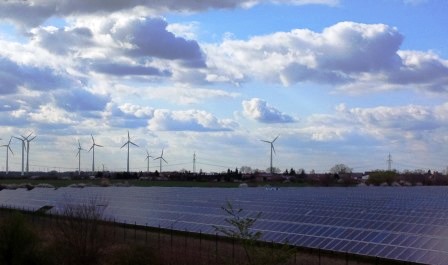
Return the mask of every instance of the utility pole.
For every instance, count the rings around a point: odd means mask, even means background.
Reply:
[[[392,163],[391,154],[389,153],[387,162],[388,164],[388,171],[391,171],[392,169]]]
[[[193,159],[193,173],[196,173],[196,155],[194,152]]]

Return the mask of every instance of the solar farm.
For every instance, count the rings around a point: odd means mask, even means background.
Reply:
[[[236,208],[241,208],[243,216],[254,217],[261,212],[261,216],[253,228],[262,232],[264,241],[289,244],[294,246],[389,259],[426,264],[448,264],[448,187],[374,187],[326,188],[320,187],[271,189],[273,188],[183,188],[141,187],[102,187],[74,188],[67,187],[58,189],[36,188],[31,190],[21,189],[0,191],[0,206],[35,211],[45,206],[52,206],[50,213],[57,214],[68,203],[82,204],[94,200],[98,206],[103,208],[106,219],[122,223],[158,227],[180,231],[199,232],[213,235],[217,232],[214,226],[226,226],[225,218],[229,218],[221,208],[229,202]]]

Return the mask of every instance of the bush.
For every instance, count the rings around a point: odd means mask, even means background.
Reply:
[[[38,245],[39,241],[37,235],[21,214],[16,212],[2,220],[0,223],[0,264],[12,265],[31,264],[41,264],[38,252]]]

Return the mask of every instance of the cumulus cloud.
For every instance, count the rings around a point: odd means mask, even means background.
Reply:
[[[74,112],[103,111],[110,99],[108,96],[95,94],[88,91],[84,89],[72,89],[70,90],[62,90],[54,92],[55,103],[56,101],[57,106],[67,111]]]
[[[162,18],[153,18],[117,16],[109,17],[89,17],[81,19],[73,19],[68,26],[63,28],[45,27],[40,27],[32,30],[32,44],[46,50],[50,53],[60,56],[64,55],[69,57],[79,68],[115,76],[153,76],[168,77],[172,75],[171,69],[175,66],[180,69],[185,68],[205,68],[205,59],[199,44],[194,40],[187,40],[168,31],[168,23]]]
[[[125,128],[142,128],[147,126],[149,121],[154,115],[154,109],[146,106],[142,106],[134,104],[128,103],[118,105],[112,102],[107,105],[106,110],[104,116],[106,121],[108,125],[112,127]]]
[[[43,105],[37,110],[33,112],[29,113],[30,120],[37,123],[46,124],[58,125],[59,126],[74,124],[75,122],[73,118],[73,114],[71,114],[51,104],[46,104],[48,105]]]
[[[321,141],[341,140],[357,136],[367,137],[392,143],[411,141],[424,141],[428,143],[439,137],[440,133],[444,134],[447,130],[446,123],[448,120],[448,109],[447,104],[431,107],[419,105],[409,105],[394,107],[381,106],[370,108],[348,108],[344,105],[337,106],[335,113],[324,115],[313,115],[306,120],[306,125],[300,130],[314,140]]]
[[[286,114],[269,105],[267,102],[258,98],[254,98],[249,100],[242,102],[243,108],[243,112],[245,116],[263,123],[290,123],[295,121],[293,117]]]
[[[202,132],[225,131],[233,130],[233,128],[237,126],[235,122],[228,120],[220,120],[208,112],[197,110],[175,111],[166,110],[162,109],[154,110],[154,117],[149,122],[148,127],[150,130],[161,131],[197,131]]]
[[[173,0],[158,1],[154,0],[111,1],[93,0],[80,0],[76,1],[64,0],[29,0],[25,1],[19,0],[0,1],[0,18],[11,20],[22,26],[35,26],[40,24],[50,17],[61,17],[84,14],[100,14],[111,13],[136,9],[140,12],[148,13],[163,12],[191,12],[202,11],[210,9],[229,9],[241,7],[246,8],[262,3],[271,2],[276,3],[300,5],[313,4],[335,5],[340,1],[336,0],[289,0],[285,1],[271,0],[228,0],[224,1],[208,0],[204,1],[188,0],[181,1]]]
[[[241,40],[227,39],[218,45],[204,45],[207,54],[209,69],[207,79],[212,80],[239,83],[254,78],[287,86],[305,82],[310,82],[335,85],[340,88],[363,90],[373,89],[377,85],[386,89],[394,89],[412,84],[416,87],[436,91],[447,91],[447,83],[448,62],[429,52],[403,51],[399,50],[404,38],[396,28],[381,24],[364,24],[352,22],[341,22],[324,29],[321,33],[303,29],[295,29],[289,32],[279,32],[263,36],[255,36],[246,41]]]
[[[94,44],[93,39],[93,33],[88,27],[68,28],[43,27],[41,28],[37,28],[32,30],[34,41],[37,45],[42,47],[53,53],[61,55],[65,55],[69,53],[76,53],[83,48],[87,48]]]
[[[69,77],[64,73],[57,72],[53,69],[45,67],[40,67],[23,64],[19,64],[5,57],[0,57],[0,95],[16,93],[21,86],[31,90],[46,91],[55,89],[67,86],[71,86],[76,83],[76,82]]]

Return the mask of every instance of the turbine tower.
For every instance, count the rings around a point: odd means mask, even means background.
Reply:
[[[81,173],[81,169],[80,171],[81,165],[81,150],[85,150],[81,147],[79,140],[78,141],[78,151],[76,155],[78,158],[78,174],[80,177]]]
[[[94,174],[95,170],[95,146],[102,147],[104,146],[97,144],[96,145],[93,135],[91,135],[92,141],[92,145],[89,150],[89,153],[91,149],[92,151],[92,175]]]
[[[6,145],[2,145],[2,147],[6,147],[6,168],[5,172],[6,176],[8,174],[9,158],[9,152],[11,152],[13,156],[14,154],[11,148],[10,147],[11,142],[12,138],[13,137],[11,137],[8,144]]]
[[[32,134],[31,132],[27,137],[21,136],[26,142],[26,149],[27,153],[26,158],[27,156],[26,163],[26,173],[29,173],[29,152],[30,148],[29,147],[29,143],[35,139],[37,137],[35,136],[30,139],[29,138]]]
[[[147,173],[149,173],[149,158],[151,157],[152,159],[152,157],[149,153],[147,149],[146,151],[146,155],[147,153],[145,160],[147,160]]]
[[[128,141],[120,148],[122,148],[127,145],[127,173],[129,173],[129,149],[130,149],[129,147],[131,143],[133,145],[137,147],[139,146],[137,145],[130,140],[129,130],[128,133]]]
[[[262,140],[260,140],[266,143],[269,143],[271,147],[270,156],[270,174],[273,174],[273,151],[275,155],[276,154],[275,149],[273,144],[277,139],[280,136],[275,137],[272,141]]]
[[[21,141],[22,143],[22,157],[21,172],[21,176],[24,176],[24,152],[26,147],[25,146],[25,139],[14,136],[13,137]]]
[[[161,155],[158,157],[153,159],[156,160],[158,159],[160,162],[160,169],[159,173],[162,173],[162,159],[165,163],[169,163],[163,158],[164,149],[162,149]]]

